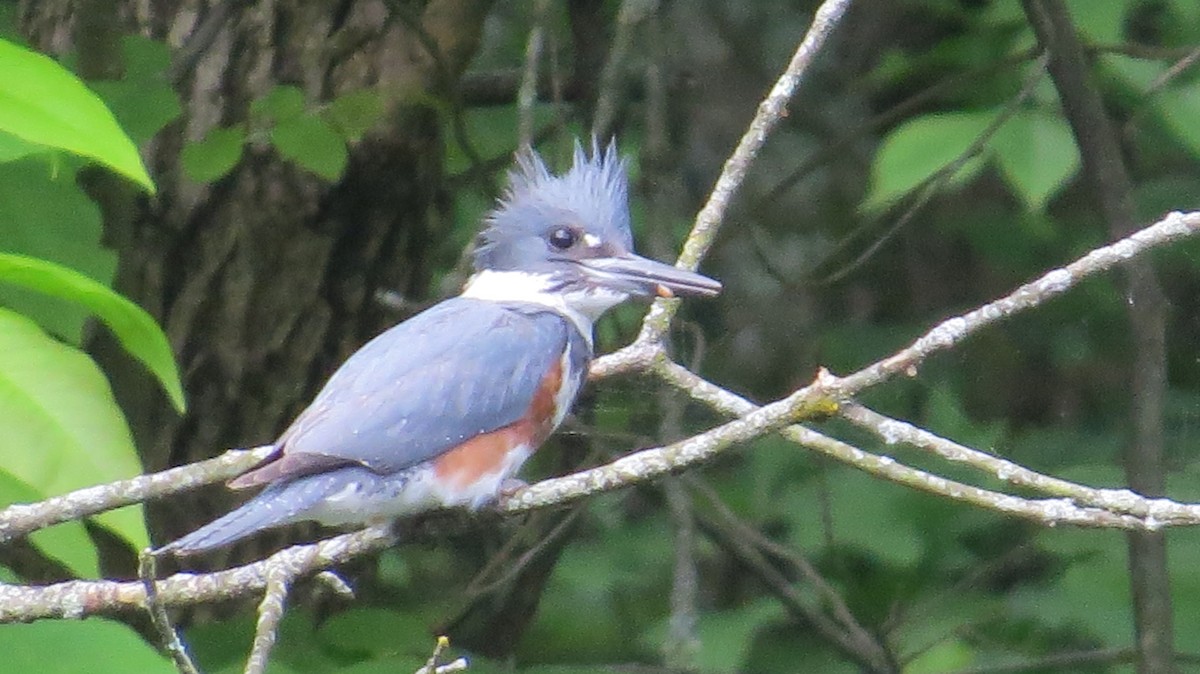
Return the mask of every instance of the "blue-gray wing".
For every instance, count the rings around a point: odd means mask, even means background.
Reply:
[[[338,369],[315,399],[279,438],[277,459],[235,480],[233,486],[251,486],[314,472],[342,464],[356,463],[382,474],[393,473],[440,455],[473,437],[511,425],[526,415],[544,377],[570,350],[578,376],[582,377],[591,349],[575,327],[558,315],[529,305],[508,305],[466,298],[447,300],[383,333],[356,352]]]

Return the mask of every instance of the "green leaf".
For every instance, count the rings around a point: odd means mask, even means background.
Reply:
[[[47,148],[41,145],[25,141],[9,133],[0,132],[0,162],[7,162],[22,158],[30,155],[45,152]]]
[[[963,669],[974,663],[975,659],[975,652],[968,642],[960,639],[951,638],[940,642],[924,651],[912,661],[906,664],[903,670],[905,674],[936,674]]]
[[[19,255],[0,253],[0,281],[17,285],[86,306],[109,327],[124,348],[147,367],[158,379],[177,410],[182,412],[185,408],[184,395],[173,355],[166,337],[151,316],[135,304],[103,285],[71,269],[46,261]]]
[[[1051,196],[1058,191],[1079,169],[1080,157],[1069,127],[1060,117],[1039,111],[1025,110],[1015,115],[1004,123],[989,143],[1002,173],[1029,210],[1041,211]]]
[[[91,485],[132,477],[142,472],[132,438],[104,376],[89,356],[48,336],[31,320],[0,308],[0,467],[45,498]],[[99,514],[96,519],[132,543],[138,550],[149,542],[139,505]]]
[[[1010,594],[1012,610],[1016,616],[1029,618],[1049,627],[1061,629],[1084,629],[1092,636],[1102,640],[1103,647],[1123,647],[1128,645],[1132,635],[1131,601],[1124,540],[1120,532],[1070,529],[1040,532],[1038,538],[1049,549],[1082,551],[1090,547],[1095,552],[1070,563],[1052,585],[1023,587]]]
[[[401,612],[365,606],[341,612],[324,622],[317,631],[323,650],[341,658],[374,659],[397,655],[403,655],[418,662],[428,655],[434,641],[424,620],[410,612]]]
[[[338,180],[345,169],[348,159],[348,154],[344,140],[324,120],[312,115],[307,115],[279,123],[271,131],[272,142],[281,155],[324,178],[331,181]]]
[[[974,447],[996,447],[1003,439],[1006,433],[1004,421],[977,421],[972,419],[962,405],[962,397],[955,392],[952,386],[943,383],[932,387],[924,407],[925,426],[940,435]]]
[[[138,143],[148,142],[159,131],[182,114],[182,106],[177,94],[165,82],[149,84],[143,82],[119,81],[97,81],[92,84],[93,89],[101,96],[123,128],[127,129],[131,138]]]
[[[754,643],[756,634],[765,627],[783,620],[786,614],[777,601],[762,598],[729,610],[705,613],[699,616],[696,634],[699,644],[695,665],[700,672],[735,672],[744,670],[746,660]],[[668,626],[664,621],[651,629],[642,637],[648,650],[658,651],[667,635]]]
[[[191,180],[203,183],[212,182],[222,177],[235,167],[241,158],[245,141],[245,133],[239,126],[230,128],[218,128],[211,130],[204,140],[185,144],[181,154],[181,161],[185,172]]]
[[[1159,93],[1157,106],[1167,127],[1175,137],[1179,139],[1194,157],[1200,157],[1200,132],[1195,121],[1200,117],[1200,83],[1192,83],[1181,87],[1173,87]]]
[[[136,81],[158,80],[167,83],[167,74],[171,67],[171,49],[166,43],[136,34],[132,34],[121,37],[122,52],[124,59],[125,79]]]
[[[1075,25],[1075,30],[1091,44],[1113,44],[1124,41],[1124,27],[1130,3],[1120,2],[1097,2],[1093,0],[1067,0],[1071,18]]]
[[[910,493],[860,471],[838,467],[827,472],[820,483],[814,480],[779,496],[780,508],[793,514],[792,544],[801,549],[814,549],[826,544],[823,518],[826,511],[832,524],[832,537],[837,543],[870,553],[882,561],[897,568],[913,567],[919,562],[924,551],[924,544],[919,532],[902,506]]]
[[[47,149],[47,153],[0,164],[0,251],[20,254],[61,264],[84,274],[103,285],[110,286],[116,269],[116,255],[102,245],[102,223],[98,206],[77,186],[74,164],[82,163],[82,159]],[[18,287],[0,283],[0,305],[13,309],[35,320],[49,332],[73,344],[81,344],[84,324],[90,314],[84,307]],[[48,160],[57,162],[60,166],[52,166]]]
[[[1176,646],[1180,651],[1195,652],[1200,648],[1200,614],[1193,608],[1200,604],[1200,579],[1195,572],[1200,560],[1200,532],[1192,528],[1172,530],[1167,540],[1171,577],[1171,595],[1175,610],[1176,629],[1177,633]],[[1174,491],[1169,491],[1170,495],[1175,496]],[[1191,481],[1194,484],[1194,474]]]
[[[0,129],[27,141],[65,150],[97,160],[139,184],[152,194],[155,189],[133,143],[120,128],[112,114],[99,98],[72,74],[50,58],[0,39],[0,70],[4,75],[0,80]]]
[[[73,520],[36,531],[29,536],[30,541],[43,553],[61,562],[79,578],[100,578],[99,564],[96,549],[82,521]],[[0,508],[17,503],[27,503],[42,500],[46,496],[6,471],[0,466]]]
[[[303,92],[297,87],[292,85],[277,85],[261,98],[254,101],[251,105],[251,110],[253,114],[265,116],[277,123],[294,119],[305,113],[305,101]]]
[[[81,621],[40,621],[35,623],[0,625],[0,653],[4,654],[4,670],[12,672],[36,672],[43,674],[86,672],[93,674],[124,674],[129,672],[169,674],[176,671],[169,660],[159,654],[130,627],[108,619],[91,618]]]
[[[869,210],[877,210],[887,206],[927,180],[944,167],[956,160],[975,142],[996,115],[990,111],[978,111],[927,115],[915,118],[901,125],[886,136],[873,161],[871,187],[863,206]],[[963,182],[974,176],[983,166],[978,162],[968,162],[954,178],[955,182]]]
[[[339,96],[330,103],[325,111],[325,117],[336,131],[347,141],[355,141],[362,137],[383,115],[383,106],[381,96],[377,92],[369,90],[358,90]]]
[[[94,81],[89,84],[109,107],[118,121],[136,143],[140,144],[149,140],[166,125],[181,115],[182,107],[179,98],[167,77],[170,61],[169,48],[163,43],[136,35],[122,37],[125,72],[119,81]]]

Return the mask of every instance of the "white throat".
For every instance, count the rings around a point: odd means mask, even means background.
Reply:
[[[469,280],[461,296],[483,300],[525,302],[543,305],[567,317],[580,331],[591,345],[592,337],[592,323],[610,308],[628,298],[627,294],[601,288],[584,288],[563,292],[553,292],[549,289],[557,285],[552,275],[514,271],[483,270],[474,274]]]

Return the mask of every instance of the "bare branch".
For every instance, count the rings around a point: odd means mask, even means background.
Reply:
[[[797,552],[774,543],[755,528],[744,522],[723,502],[711,487],[693,476],[687,476],[686,482],[713,510],[702,518],[712,537],[729,550],[753,571],[791,611],[809,623],[847,656],[873,672],[895,672],[891,656],[884,645],[874,637],[855,618],[838,591],[832,587],[808,560]],[[797,589],[768,559],[768,555],[783,559],[816,591],[819,602],[828,608],[829,615]]]
[[[424,666],[415,673],[418,674],[447,674],[451,672],[457,672],[467,669],[467,662],[464,658],[460,658],[445,665],[440,666],[437,664],[444,650],[449,647],[449,639],[445,636],[440,636],[436,639],[434,650]]]
[[[0,544],[54,524],[75,520],[112,509],[194,489],[200,486],[229,479],[247,470],[264,459],[271,451],[270,445],[247,450],[232,450],[212,459],[130,479],[87,488],[31,504],[15,504],[0,511]]]
[[[618,13],[614,37],[603,69],[600,76],[598,95],[592,129],[593,134],[602,141],[610,134],[616,118],[622,82],[620,76],[625,57],[631,46],[635,27],[652,12],[656,3],[652,0],[623,0]]]
[[[1085,278],[1113,268],[1149,250],[1193,235],[1200,231],[1200,212],[1171,212],[1158,222],[1114,243],[1094,250],[1078,260],[1064,267],[1050,271],[1034,281],[1021,286],[1008,295],[960,316],[943,321],[906,348],[887,358],[844,378],[833,378],[832,385],[839,399],[846,399],[867,387],[880,383],[897,374],[915,375],[917,367],[929,356],[957,345],[981,329],[1020,312],[1042,304],[1064,293]]]
[[[337,536],[315,544],[295,546],[278,552],[264,560],[227,570],[204,574],[180,573],[156,582],[157,595],[163,606],[183,606],[235,598],[266,589],[268,572],[273,565],[286,564],[295,570],[297,578],[390,546],[395,540],[388,526],[378,525],[354,533]],[[47,618],[79,619],[91,615],[113,615],[142,609],[146,604],[147,591],[142,582],[77,580],[40,587],[0,584],[0,623],[25,622]]]
[[[1036,474],[1010,474],[1018,479],[1045,486],[1067,497],[1030,500],[952,481],[867,452],[807,428],[788,424],[816,415],[834,413],[854,395],[899,373],[911,374],[929,355],[956,345],[985,326],[1050,300],[1084,279],[1156,247],[1176,241],[1200,231],[1200,213],[1171,213],[1159,222],[1113,244],[1092,251],[1079,260],[1047,274],[1007,296],[961,316],[944,321],[900,352],[843,379],[823,372],[813,384],[762,408],[701,378],[668,359],[661,350],[650,360],[647,370],[713,408],[739,418],[683,441],[630,454],[609,464],[541,482],[502,498],[495,510],[504,515],[563,505],[588,495],[650,480],[706,462],[731,446],[777,430],[792,441],[883,478],[943,496],[1046,524],[1068,524],[1133,529],[1200,523],[1200,505],[1181,504],[1165,499],[1144,499],[1123,490],[1076,491],[1068,483],[1039,481]],[[240,596],[264,589],[271,564],[288,563],[301,576],[388,546],[394,538],[386,527],[375,527],[312,545],[293,547],[260,562],[207,575],[178,574],[157,583],[163,605],[184,605]],[[37,520],[43,526],[71,518],[55,513],[49,504],[64,504],[78,517],[131,502],[130,494],[163,496],[237,472],[224,462],[244,467],[260,459],[262,448],[127,481],[87,489],[36,504],[13,506],[0,512],[0,530],[30,532],[13,524]],[[143,606],[147,594],[141,584],[106,581],[73,581],[42,587],[0,586],[0,623],[123,612]],[[997,471],[1005,466],[972,459]],[[851,408],[850,417],[862,414]]]
[[[545,27],[549,6],[549,0],[538,0],[535,6],[534,24],[529,33],[521,82],[517,95],[518,121],[518,148],[531,147],[533,142],[534,124],[533,110],[537,99],[539,65],[545,37]]]
[[[264,596],[258,607],[258,618],[250,655],[244,670],[245,674],[261,674],[266,671],[269,655],[276,641],[279,624],[283,616],[287,597],[291,584],[299,573],[297,569],[290,567],[284,559],[279,563],[269,566],[266,573],[266,587]]]
[[[843,405],[839,412],[842,417],[873,433],[887,444],[903,443],[929,451],[945,459],[977,468],[1013,485],[1031,488],[1053,496],[1065,497],[1080,505],[1090,506],[1136,517],[1142,520],[1145,528],[1152,530],[1169,523],[1200,523],[1200,505],[1179,504],[1166,499],[1146,498],[1127,489],[1105,489],[1090,487],[1042,474],[1000,457],[967,447],[905,422],[887,417],[857,404]]]
[[[734,151],[725,163],[704,207],[699,211],[676,265],[694,271],[712,246],[730,203],[742,184],[751,164],[771,132],[785,114],[787,105],[816,57],[848,8],[851,0],[826,0],[817,9],[812,23],[784,72],[758,107],[756,114]],[[659,299],[653,304],[643,323],[642,331],[634,343],[594,363],[592,373],[596,377],[646,368],[652,360],[664,356],[657,345],[666,333],[678,308],[678,300]]]
[[[696,525],[691,500],[676,477],[665,483],[666,498],[674,528],[675,538],[673,542],[674,553],[673,576],[670,603],[670,614],[667,636],[662,646],[664,664],[670,669],[683,672],[696,670],[696,657],[702,646],[697,630],[698,614],[697,608],[699,573],[697,568],[695,534]]]
[[[157,559],[148,549],[141,553],[139,560],[139,577],[145,592],[145,608],[151,619],[152,624],[159,637],[162,647],[167,651],[180,674],[199,674],[199,669],[189,655],[159,598],[157,590]]]
[[[678,304],[659,300],[651,310],[635,343],[593,364],[594,379],[630,371],[652,374],[715,409],[739,418],[682,441],[630,454],[606,465],[542,482],[501,498],[494,511],[509,515],[560,506],[583,497],[676,473],[711,459],[732,446],[777,430],[794,442],[888,480],[1000,512],[1051,525],[1061,523],[1129,529],[1200,523],[1200,505],[1181,504],[1165,499],[1146,499],[1127,491],[1095,489],[1046,476],[881,416],[850,402],[854,396],[899,374],[912,376],[930,355],[955,347],[976,332],[1018,312],[1044,304],[1087,277],[1103,272],[1151,249],[1172,243],[1200,231],[1200,213],[1172,213],[1156,224],[1049,273],[994,302],[941,323],[904,349],[844,378],[822,371],[811,385],[761,407],[707,381],[669,359],[661,343]],[[73,581],[41,587],[0,585],[0,623],[124,613],[148,607],[164,613],[165,607],[197,604],[265,592],[248,672],[266,662],[289,586],[296,580],[394,543],[389,527],[377,526],[312,544],[292,547],[258,562],[216,573],[175,575],[153,582]],[[694,269],[708,250],[755,156],[780,118],[816,54],[844,13],[849,0],[828,0],[819,7],[813,23],[782,76],[767,96],[717,181],[707,204],[699,213],[677,264]],[[217,459],[112,484],[93,487],[39,503],[0,509],[0,544],[44,527],[228,478],[262,460],[271,448],[226,453]],[[949,480],[869,452],[799,425],[798,421],[836,413],[875,431],[883,440],[904,441],[978,468],[1014,484],[1038,489],[1054,498],[1028,499]],[[828,627],[835,632],[854,628],[854,617],[834,606],[833,618],[822,613]],[[423,671],[446,672],[466,668],[463,660],[438,666],[439,648]],[[770,561],[785,597],[791,586]],[[851,650],[864,649],[864,642],[848,644]],[[761,558],[765,548],[753,548]]]
[[[321,583],[336,595],[344,599],[353,599],[355,595],[352,587],[347,581],[334,571],[329,570],[325,570],[317,573],[313,578]]]
[[[1030,500],[965,484],[907,466],[890,457],[873,454],[800,425],[792,425],[780,430],[784,437],[798,444],[882,478],[920,490],[1047,525],[1068,524],[1082,526],[1130,529],[1148,528],[1147,522],[1141,518],[1113,513],[1097,508],[1082,507],[1067,499]],[[668,363],[656,371],[664,380],[690,393],[697,399],[725,413],[736,415],[762,412],[754,404],[705,380],[676,364]],[[788,397],[801,409],[807,407],[803,401],[807,392],[822,384],[814,384]],[[1153,526],[1160,527],[1164,523],[1155,521]],[[1200,519],[1194,519],[1186,523],[1200,523]],[[1170,524],[1181,524],[1186,522],[1173,520]]]

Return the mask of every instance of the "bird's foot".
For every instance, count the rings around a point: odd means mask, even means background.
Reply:
[[[502,499],[510,497],[519,491],[529,486],[527,482],[516,478],[507,478],[502,481],[498,494],[498,499]]]

